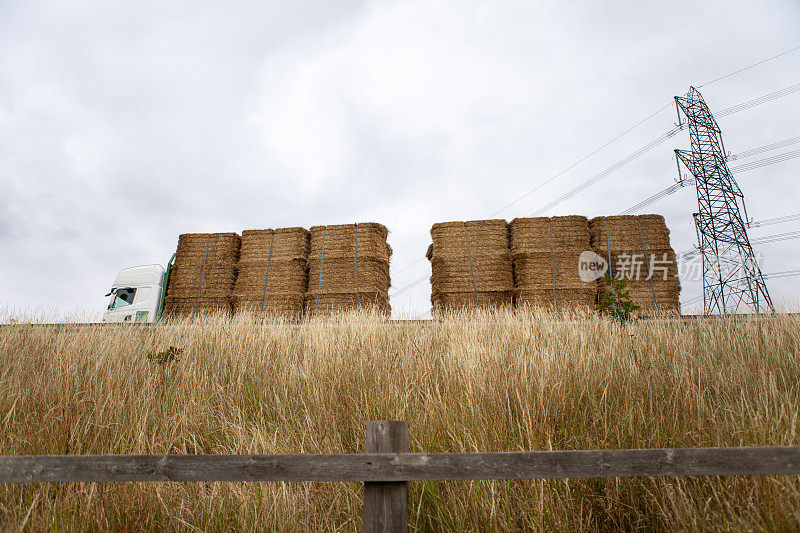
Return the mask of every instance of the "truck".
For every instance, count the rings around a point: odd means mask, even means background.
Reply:
[[[102,317],[102,323],[156,323],[162,315],[169,282],[170,274],[175,258],[174,253],[165,268],[157,264],[136,266],[124,269],[118,273],[110,290],[106,297],[110,297],[107,308]]]

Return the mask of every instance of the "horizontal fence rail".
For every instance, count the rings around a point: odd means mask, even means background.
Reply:
[[[237,455],[106,455],[0,456],[0,482],[11,483],[56,482],[150,482],[339,481],[364,482],[364,530],[369,532],[382,531],[406,531],[408,511],[408,482],[438,480],[558,479],[568,478],[757,475],[800,475],[800,446],[560,451],[467,453],[408,453],[409,439],[406,423],[397,421],[373,421],[367,423],[365,454]]]
[[[665,476],[772,475],[800,475],[800,447],[732,447],[726,448],[647,449],[583,451],[500,452],[492,453],[406,453],[259,455],[122,455],[8,456],[0,457],[0,482],[42,482],[269,481],[347,481],[356,482],[379,481],[476,480]]]

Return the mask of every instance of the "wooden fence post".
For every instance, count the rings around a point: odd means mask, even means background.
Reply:
[[[364,482],[364,505],[363,524],[365,533],[392,532],[406,532],[408,520],[408,482]],[[409,435],[406,423],[402,421],[368,421],[366,427],[366,438],[365,453],[409,453]]]

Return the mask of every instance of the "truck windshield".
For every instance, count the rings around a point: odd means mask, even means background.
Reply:
[[[109,309],[112,309],[131,305],[133,303],[136,290],[135,288],[121,288],[114,293],[112,303]]]

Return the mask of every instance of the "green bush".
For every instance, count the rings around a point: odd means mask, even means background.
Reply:
[[[183,349],[171,346],[166,350],[155,353],[148,353],[147,358],[152,362],[164,366],[178,360],[178,356],[183,352]]]
[[[627,280],[623,279],[613,279],[607,271],[604,277],[604,281],[607,287],[606,291],[601,292],[600,298],[596,307],[599,312],[623,323],[631,320],[633,312],[641,307],[633,302],[630,296],[630,292],[627,288]]]

